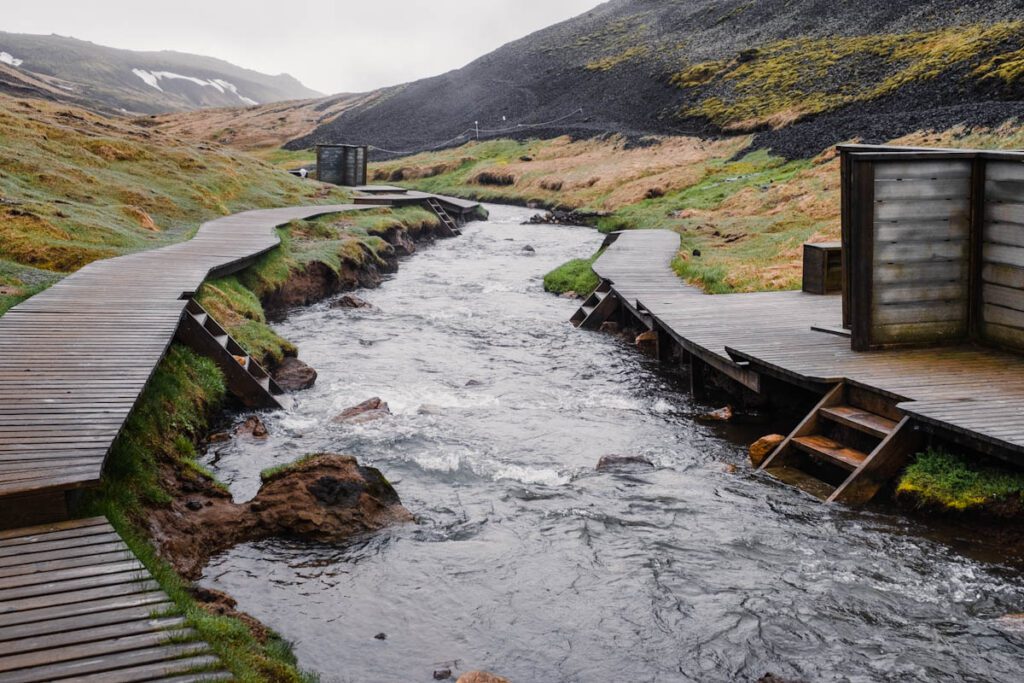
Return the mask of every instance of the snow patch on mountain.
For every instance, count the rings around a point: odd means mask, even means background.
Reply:
[[[164,89],[160,85],[160,80],[172,80],[176,79],[189,81],[203,87],[211,87],[222,93],[228,93],[232,94],[245,104],[251,106],[259,105],[258,102],[241,94],[233,83],[222,79],[203,79],[167,71],[148,71],[141,69],[135,68],[131,71],[148,85],[164,93]]]
[[[0,63],[8,64],[8,65],[16,67],[20,66],[23,63],[23,59],[18,59],[9,53],[5,51],[0,51]]]

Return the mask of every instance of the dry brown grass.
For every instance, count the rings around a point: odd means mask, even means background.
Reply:
[[[260,150],[279,147],[288,141],[305,135],[354,106],[368,102],[377,97],[379,93],[332,96],[328,98],[275,103],[245,108],[212,109],[152,116],[136,120],[141,124],[161,131],[191,143],[205,142],[227,145],[243,150]]]

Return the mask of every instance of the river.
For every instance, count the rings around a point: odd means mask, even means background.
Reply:
[[[558,263],[594,252],[602,236],[585,228],[519,224],[532,212],[492,205],[492,221],[467,225],[462,236],[424,248],[378,289],[359,292],[376,310],[337,310],[323,304],[296,312],[278,328],[321,375],[290,411],[265,416],[272,436],[263,443],[241,437],[206,454],[205,461],[241,501],[256,494],[261,469],[319,451],[350,453],[383,471],[418,520],[336,548],[276,540],[244,545],[213,558],[202,583],[233,595],[242,608],[294,641],[301,666],[320,673],[324,682],[431,681],[435,668],[494,670],[515,682],[708,681],[755,680],[768,672],[809,681],[1020,681],[1024,664],[1024,631],[999,617],[1024,610],[1021,574],[1013,568],[960,553],[901,514],[828,506],[748,469],[744,445],[756,434],[750,427],[704,423],[694,418],[716,406],[696,405],[676,378],[613,337],[575,330],[566,322],[578,304],[543,293],[540,277]],[[344,409],[376,395],[389,402],[394,418],[360,425],[339,425],[330,419]],[[657,467],[617,473],[596,473],[594,465],[605,454],[644,455]]]

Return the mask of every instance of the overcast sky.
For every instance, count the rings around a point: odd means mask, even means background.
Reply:
[[[4,0],[0,31],[67,35],[115,47],[142,50],[171,49],[216,57],[266,73],[288,72],[310,87],[326,93],[369,90],[442,73],[461,66],[507,42],[600,5],[602,0],[334,0],[163,0],[158,2],[133,0]]]

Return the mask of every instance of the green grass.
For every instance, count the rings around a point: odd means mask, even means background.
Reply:
[[[260,473],[261,482],[265,484],[274,479],[293,470],[299,466],[318,456],[320,454],[308,454],[295,461],[263,469]]]
[[[1024,472],[1015,471],[972,463],[964,457],[941,450],[931,449],[917,455],[916,460],[904,471],[897,488],[897,494],[912,494],[919,502],[958,511],[964,511],[1022,496],[1024,492]]]
[[[545,291],[557,294],[561,294],[572,291],[582,296],[587,296],[596,289],[599,283],[599,279],[592,269],[593,264],[600,255],[600,251],[588,259],[575,259],[563,264],[545,275],[543,279]]]

